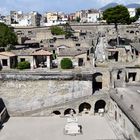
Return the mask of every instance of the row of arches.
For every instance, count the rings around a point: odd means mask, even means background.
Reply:
[[[74,108],[69,108],[65,110],[63,114],[60,114],[62,113],[58,110],[53,111],[52,114],[59,115],[65,115],[63,116],[70,114],[70,113],[72,109],[74,114],[82,113],[84,111],[87,115],[89,112],[89,110],[90,112],[92,107],[91,104],[87,103],[88,102],[84,102],[79,105],[79,109],[77,113]],[[98,100],[95,104],[94,109],[94,113],[98,113],[99,109],[105,109],[106,103],[104,100]]]

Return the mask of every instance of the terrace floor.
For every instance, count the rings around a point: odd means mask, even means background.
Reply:
[[[105,117],[97,116],[93,116],[85,115],[83,116],[79,116],[78,119],[79,124],[82,125],[83,133],[82,135],[78,135],[74,136],[66,135],[63,134],[63,129],[66,123],[66,118],[62,118],[58,116],[50,117],[11,117],[7,123],[5,123],[3,128],[0,132],[0,140],[47,140],[87,140],[93,140],[97,139],[104,140],[102,139],[113,140],[117,140],[117,138],[110,126],[108,122]]]

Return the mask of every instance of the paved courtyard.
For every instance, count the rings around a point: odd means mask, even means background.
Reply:
[[[83,134],[81,135],[74,136],[64,135],[63,133],[63,129],[66,123],[66,118],[61,118],[57,116],[51,117],[11,117],[7,123],[3,125],[5,126],[3,128],[0,132],[0,140],[95,140],[100,139],[115,140],[117,139],[116,136],[110,127],[107,121],[104,117],[97,116],[93,116],[85,115],[86,116],[82,116],[78,117],[79,124],[81,124],[83,128]]]

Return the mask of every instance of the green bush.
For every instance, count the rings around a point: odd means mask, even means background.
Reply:
[[[61,68],[64,69],[71,69],[73,66],[71,59],[67,58],[63,58],[61,61]]]
[[[30,63],[27,61],[23,61],[25,62],[19,62],[17,68],[21,70],[25,69],[29,69],[30,67]]]

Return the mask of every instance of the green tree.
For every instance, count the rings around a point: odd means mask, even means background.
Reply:
[[[140,8],[137,8],[136,11],[136,15],[139,16],[140,16]]]
[[[71,69],[73,66],[71,59],[67,58],[64,58],[62,59],[60,64],[62,69]]]
[[[54,35],[64,35],[65,33],[63,29],[64,28],[62,28],[58,26],[53,26],[49,29],[51,29],[51,33]]]
[[[2,23],[0,23],[0,47],[6,47],[8,45],[13,45],[17,44],[17,37],[13,30],[6,25]]]
[[[81,19],[80,17],[76,17],[76,21],[79,23]]]
[[[65,33],[65,37],[66,39],[72,37],[73,35],[73,33],[74,31],[68,23],[66,23],[63,27]]]
[[[108,24],[113,23],[115,24],[115,28],[117,33],[117,44],[119,45],[118,29],[118,24],[130,24],[130,16],[127,8],[121,5],[118,5],[118,6],[111,8],[109,8],[103,12],[103,19],[107,21]]]

